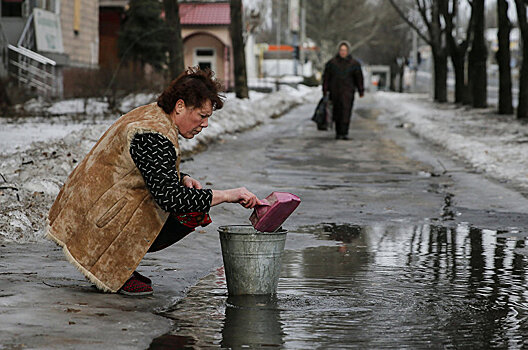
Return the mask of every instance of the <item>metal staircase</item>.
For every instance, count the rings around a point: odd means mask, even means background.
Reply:
[[[35,33],[33,22],[33,14],[31,14],[27,20],[21,36],[16,46],[7,44],[7,64],[9,76],[14,78],[20,87],[23,87],[35,92],[40,96],[51,97],[55,97],[59,95],[58,82],[56,68],[56,62],[36,52]]]

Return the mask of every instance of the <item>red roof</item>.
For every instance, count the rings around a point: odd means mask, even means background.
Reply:
[[[181,3],[179,6],[180,23],[183,25],[230,25],[230,7],[229,3]]]

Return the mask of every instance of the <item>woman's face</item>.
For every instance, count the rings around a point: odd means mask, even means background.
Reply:
[[[341,45],[339,48],[339,55],[341,58],[345,58],[348,54],[348,47],[345,45]]]
[[[182,99],[178,100],[174,109],[171,115],[171,118],[178,128],[180,135],[187,139],[191,139],[208,126],[208,119],[211,115],[213,111],[211,100],[206,100],[202,107],[187,107]]]

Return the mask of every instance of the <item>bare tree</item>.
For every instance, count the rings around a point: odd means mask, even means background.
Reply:
[[[242,32],[243,31],[242,14],[242,0],[230,0],[230,10],[231,22],[230,31],[233,47],[235,82],[235,93],[238,98],[249,98],[247,80],[244,44]]]
[[[356,49],[355,55],[370,64],[379,65],[390,65],[391,77],[388,83],[390,90],[395,91],[404,91],[403,80],[404,67],[408,64],[409,54],[411,50],[412,40],[412,30],[402,19],[390,4],[384,1],[378,5],[377,12],[383,16],[379,18],[382,24],[366,44]],[[399,74],[400,85],[396,87],[396,78]]]
[[[169,63],[168,61],[170,76],[172,80],[185,70],[184,61],[183,41],[181,34],[181,26],[180,22],[178,0],[163,0],[166,22],[169,28],[169,35],[167,35],[169,54]]]
[[[369,43],[377,34],[384,23],[387,13],[387,7],[381,3],[365,0],[346,1],[334,0],[306,0],[305,4],[306,12],[306,35],[315,42],[320,49],[320,56],[317,65],[321,68],[336,52],[336,46],[340,40],[348,40],[351,44],[351,51],[354,52]]]
[[[469,45],[472,21],[472,16],[470,19],[468,27],[466,31],[466,37],[461,42],[457,42],[454,33],[456,30],[454,23],[456,17],[459,16],[458,0],[446,0],[442,7],[442,14],[446,23],[446,39],[448,51],[454,68],[455,78],[455,103],[462,103],[469,100],[469,96],[468,85],[465,78],[465,67],[467,50]]]
[[[498,110],[499,114],[513,114],[512,95],[512,90],[511,69],[510,64],[511,60],[510,45],[510,38],[511,24],[508,15],[508,1],[504,0],[498,0],[497,12],[498,24],[498,50],[496,54],[496,57],[499,68],[499,103]]]
[[[447,48],[444,43],[445,21],[442,25],[441,14],[442,6],[445,0],[416,0],[415,7],[418,12],[423,24],[427,30],[427,34],[422,34],[419,24],[412,20],[410,15],[412,8],[405,12],[402,8],[396,4],[395,0],[389,0],[391,4],[399,14],[417,33],[431,48],[433,57],[434,75],[434,100],[438,102],[447,102]]]
[[[526,12],[528,4],[528,0],[515,0],[519,27],[521,32],[522,42],[522,54],[523,56],[519,80],[519,90],[517,114],[517,118],[522,119],[528,119],[528,25]]]
[[[470,89],[472,96],[472,103],[473,107],[481,108],[487,106],[487,47],[484,35],[485,20],[484,15],[485,11],[484,0],[472,0],[473,36],[471,48],[468,57],[468,64],[470,68]]]

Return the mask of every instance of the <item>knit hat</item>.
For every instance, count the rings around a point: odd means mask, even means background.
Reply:
[[[344,40],[340,41],[337,47],[337,51],[339,52],[339,50],[342,45],[346,45],[348,50],[348,54],[352,53],[351,52],[351,46],[350,42],[347,41],[347,40]]]

